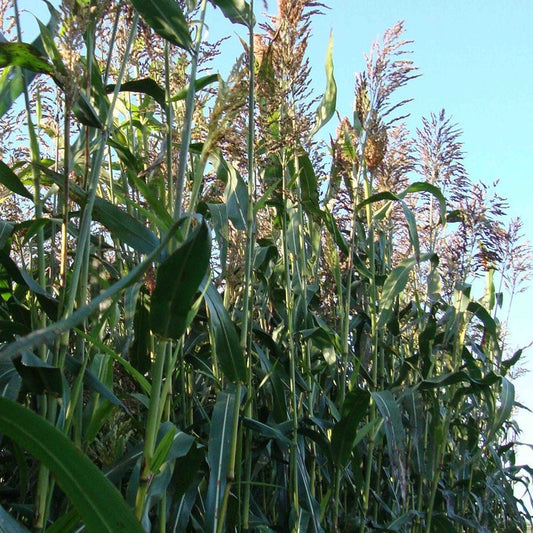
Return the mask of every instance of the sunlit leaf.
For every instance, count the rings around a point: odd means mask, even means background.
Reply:
[[[162,37],[171,43],[186,50],[191,50],[192,46],[192,42],[186,20],[181,9],[175,1],[169,0],[130,0],[130,2],[149,26]]]
[[[255,18],[252,12],[249,3],[244,0],[210,0],[215,6],[219,7],[226,17],[234,23],[242,24],[250,28],[254,26],[255,22]]]
[[[337,88],[334,76],[333,51],[333,34],[331,31],[330,35],[325,65],[327,80],[326,90],[317,111],[315,124],[310,135],[312,136],[324,126],[334,115],[336,108]]]
[[[13,192],[29,199],[33,199],[32,194],[27,190],[18,177],[4,162],[0,161],[0,183],[6,187]]]

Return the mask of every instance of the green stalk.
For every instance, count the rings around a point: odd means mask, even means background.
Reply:
[[[50,473],[47,467],[40,463],[35,498],[35,505],[33,531],[41,532],[47,520],[47,506],[50,484]],[[40,151],[34,124],[32,119],[30,99],[27,84],[23,83],[23,89],[32,163],[40,163]],[[41,287],[46,287],[44,240],[44,231],[41,226],[37,232],[37,264],[38,280]],[[36,164],[32,164],[33,192],[33,200],[36,220],[42,219],[43,208],[41,198],[40,172]],[[37,316],[32,312],[32,329],[46,327],[46,317],[43,312]],[[17,36],[18,41],[22,43],[22,31],[20,21],[20,15],[17,0],[15,0],[14,5]],[[41,405],[41,415],[46,418],[48,414],[48,397],[43,395]],[[40,357],[45,361],[47,356],[46,346],[42,346],[40,350]],[[36,310],[37,306],[33,305],[31,310]],[[21,75],[25,77],[24,72],[21,68]]]
[[[289,470],[290,474],[289,487],[291,493],[294,512],[294,523],[298,524],[300,514],[299,503],[299,495],[297,465],[298,441],[298,407],[296,387],[296,352],[294,338],[293,309],[292,299],[293,293],[292,288],[291,263],[288,245],[287,226],[288,228],[287,209],[289,199],[286,193],[289,180],[286,157],[283,153],[282,166],[282,183],[283,205],[282,244],[285,281],[285,301],[287,317],[287,330],[289,363],[290,399],[292,423],[292,444],[290,452]]]
[[[374,229],[371,204],[366,204],[366,213],[369,267],[371,275],[370,284],[370,306],[369,313],[371,321],[372,355],[372,376],[373,386],[377,388],[378,384],[379,342],[379,332],[377,326],[377,313],[378,293],[376,281],[375,260]],[[365,482],[363,496],[363,506],[362,519],[360,529],[360,533],[364,533],[364,527],[369,508],[370,486],[371,488],[373,456],[375,445],[376,430],[374,427],[369,434],[369,443],[367,453],[367,459],[365,475]],[[367,172],[365,168],[364,173],[364,192],[365,200],[369,198],[372,194],[372,190],[371,179],[367,176]],[[375,402],[372,401],[370,408],[370,423],[375,422],[377,414]]]
[[[255,125],[254,121],[255,99],[255,57],[253,23],[254,4],[252,0],[250,4],[248,71],[249,75],[248,112],[247,156],[248,160],[248,190],[247,227],[245,257],[245,283],[241,335],[240,341],[242,350],[247,356],[247,381],[246,381],[248,401],[246,402],[245,415],[249,418],[253,418],[252,365],[252,354],[251,350],[252,344],[251,327],[253,310],[251,297],[253,288],[252,276],[253,254],[255,243],[255,194],[256,190],[255,175]],[[245,460],[244,479],[244,488],[242,514],[242,525],[245,531],[249,529],[249,513],[251,490],[252,454],[251,450],[252,442],[252,433],[248,429],[245,433],[243,456]],[[239,490],[242,483],[238,483]]]
[[[200,15],[200,20],[197,32],[195,45],[191,63],[191,70],[187,95],[185,105],[185,113],[181,139],[181,143],[179,155],[174,210],[174,220],[178,220],[182,214],[184,189],[186,176],[187,162],[191,137],[194,108],[195,86],[199,56],[201,44],[206,10],[207,0],[202,0]]]
[[[124,58],[121,64],[108,114],[108,118],[105,129],[100,133],[99,146],[97,151],[94,156],[89,183],[89,189],[86,203],[80,227],[78,243],[74,262],[70,288],[65,308],[65,317],[68,317],[73,311],[79,284],[81,271],[86,253],[85,249],[88,247],[91,233],[92,211],[94,205],[99,177],[108,138],[113,127],[113,113],[120,91],[120,87],[126,71],[126,62],[132,46],[136,31],[139,13],[135,12],[125,51]]]
[[[146,423],[145,436],[142,464],[139,485],[136,497],[135,508],[135,515],[141,521],[144,510],[148,488],[152,476],[151,463],[155,449],[157,434],[160,422],[160,413],[161,392],[165,366],[167,355],[167,341],[162,341],[157,343],[155,357],[152,372],[152,384],[147,421]]]

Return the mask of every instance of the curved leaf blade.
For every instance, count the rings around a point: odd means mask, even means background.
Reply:
[[[25,449],[50,469],[59,485],[77,509],[89,532],[96,533],[143,533],[143,529],[118,490],[108,481],[100,470],[83,454],[75,446],[67,437],[46,421],[28,409],[6,398],[0,398],[0,431]]]
[[[195,294],[197,293],[209,267],[210,251],[210,241],[209,232],[206,224],[203,220],[183,244],[168,257],[158,268],[156,286],[151,298],[150,325],[153,332],[165,338],[179,339],[189,325],[190,313],[193,308]]]
[[[317,132],[326,124],[327,124],[334,114],[336,109],[337,87],[334,75],[333,52],[333,34],[331,31],[326,57],[325,66],[327,81],[326,90],[316,113],[316,121],[310,135],[312,137]]]
[[[170,0],[130,0],[130,2],[149,26],[162,37],[175,45],[188,51],[192,49],[192,42],[187,23],[182,11],[174,1]]]
[[[223,303],[220,295],[212,284],[210,284],[205,294],[205,299],[209,312],[211,341],[213,346],[213,353],[217,360],[223,372],[228,379],[235,382],[239,381],[244,382],[246,379],[246,365],[240,344],[240,340],[234,325]]]
[[[255,18],[251,10],[250,4],[244,0],[210,0],[214,5],[220,8],[223,13],[231,22],[244,25],[250,28],[254,26],[255,22]]]
[[[5,164],[4,162],[0,161],[0,183],[6,187],[13,192],[19,195],[27,198],[31,200],[34,199],[32,195],[25,187],[17,175],[13,171],[10,167]]]

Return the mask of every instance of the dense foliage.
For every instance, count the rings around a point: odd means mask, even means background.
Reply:
[[[256,23],[253,4],[238,0],[63,0],[59,5],[46,2],[47,16],[33,42],[25,42],[23,10],[16,2],[0,1],[0,158],[0,434],[0,523],[6,531],[66,532],[271,531],[524,532],[530,518],[526,501],[512,493],[515,483],[529,499],[529,469],[515,462],[514,388],[509,376],[522,354],[507,351],[503,302],[519,291],[530,274],[531,258],[517,219],[506,224],[505,204],[492,187],[470,181],[462,162],[460,134],[443,111],[424,120],[413,136],[403,123],[408,102],[397,99],[397,91],[417,76],[400,23],[388,30],[367,56],[367,70],[356,77],[354,117],[339,119],[336,133],[327,145],[316,133],[337,115],[331,41],[326,54],[326,91],[315,99],[306,52],[313,18],[327,7],[314,0],[279,0],[277,15]],[[226,80],[208,70],[229,61],[205,36],[205,26],[216,26],[225,17],[242,36],[242,52]]]

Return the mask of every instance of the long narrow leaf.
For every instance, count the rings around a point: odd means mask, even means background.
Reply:
[[[84,455],[76,447],[67,437],[39,416],[20,405],[5,398],[0,398],[0,432],[6,435],[29,452],[50,469],[59,485],[79,512],[84,523],[90,533],[143,533],[143,530],[117,489],[109,482],[98,468]]]
[[[192,47],[192,42],[185,17],[182,12],[177,3],[171,0],[130,0],[130,2],[135,8],[148,25],[152,27],[156,33],[173,44],[186,50],[190,51]]]
[[[209,465],[210,471],[206,505],[206,519],[205,530],[209,533],[217,533],[219,525],[219,515],[227,481],[228,470],[231,450],[231,443],[235,412],[236,392],[224,390],[218,393],[211,421],[209,439],[209,447],[207,460]]]
[[[184,333],[192,318],[190,314],[193,309],[194,298],[209,268],[210,248],[210,238],[206,223],[202,222],[192,233],[187,240],[158,267],[156,287],[152,295],[150,315],[150,323],[152,331],[165,338],[178,339]]]
[[[228,313],[223,304],[221,297],[212,284],[210,284],[205,294],[205,300],[209,311],[210,329],[214,355],[223,372],[228,379],[235,382],[240,381],[245,381],[246,377],[246,366],[238,335],[234,325]]]
[[[325,64],[325,68],[327,77],[327,83],[325,92],[316,114],[316,121],[310,136],[312,136],[317,132],[331,119],[335,112],[336,108],[337,87],[334,75],[333,52],[333,34],[331,31],[329,41]]]

